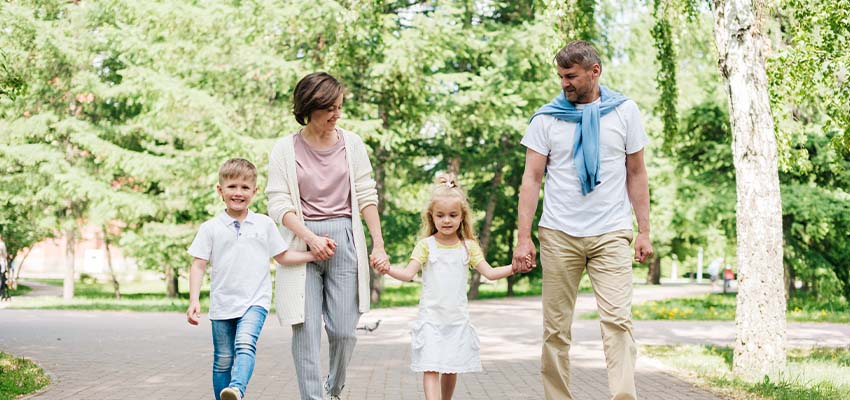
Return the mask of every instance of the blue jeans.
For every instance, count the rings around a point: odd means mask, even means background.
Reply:
[[[223,388],[230,387],[238,388],[243,396],[254,368],[255,361],[256,345],[268,311],[261,306],[251,306],[242,317],[226,320],[211,320],[214,355],[212,376],[215,399],[220,400],[219,394]]]

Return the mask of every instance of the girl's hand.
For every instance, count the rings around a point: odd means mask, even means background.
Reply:
[[[381,260],[374,254],[370,256],[370,265],[379,273],[383,275],[388,272],[390,268],[390,264],[388,259]]]
[[[309,250],[318,261],[323,261],[328,259],[333,256],[336,245],[334,241],[327,237],[321,237],[314,234],[305,240]]]
[[[534,244],[529,238],[525,240],[518,240],[514,252],[512,260],[512,268],[515,273],[525,273],[530,271],[535,267],[536,251]]]
[[[526,262],[525,269],[526,271],[530,271],[535,265],[535,258],[530,255],[529,254],[526,258]]]

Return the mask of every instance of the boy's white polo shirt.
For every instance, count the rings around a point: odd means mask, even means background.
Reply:
[[[273,221],[267,216],[249,211],[237,232],[235,219],[223,212],[202,224],[188,251],[194,257],[210,261],[211,273],[209,319],[214,320],[241,318],[250,306],[257,305],[269,310],[272,293],[269,259],[285,251],[288,245],[278,231]]]

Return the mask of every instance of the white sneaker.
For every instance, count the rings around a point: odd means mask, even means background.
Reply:
[[[242,400],[241,392],[238,388],[232,387],[228,387],[223,389],[220,393],[220,400]]]

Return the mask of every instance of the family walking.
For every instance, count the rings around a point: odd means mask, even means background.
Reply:
[[[418,317],[411,325],[411,370],[422,373],[426,400],[451,400],[458,374],[481,371],[478,334],[467,310],[466,287],[470,268],[493,280],[532,270],[536,264],[537,253],[531,233],[544,173],[543,212],[538,229],[543,279],[543,345],[541,369],[546,400],[571,399],[569,362],[570,330],[580,278],[587,269],[598,303],[611,399],[637,399],[634,378],[636,351],[631,325],[632,261],[642,262],[651,256],[648,185],[643,150],[648,143],[635,102],[599,84],[603,66],[595,49],[585,41],[569,42],[554,58],[562,92],[533,115],[521,142],[527,149],[518,209],[518,237],[511,265],[491,267],[478,244],[466,195],[453,174],[441,174],[436,179],[422,213],[422,234],[404,268],[392,268],[385,251],[378,209],[378,197],[366,146],[358,135],[337,126],[345,98],[343,84],[325,72],[311,73],[297,83],[293,97],[293,115],[303,128],[279,140],[270,153],[266,191],[269,217],[248,209],[257,190],[257,168],[245,159],[230,159],[221,166],[216,190],[226,209],[202,225],[189,250],[191,257],[189,323],[197,326],[201,316],[200,289],[206,267],[210,265],[210,306],[213,346],[213,392],[216,400],[232,400],[245,398],[254,366],[256,345],[273,299],[268,259],[277,261],[274,298],[279,323],[292,326],[292,352],[301,400],[340,399],[357,339],[355,333],[360,316],[370,310],[369,268],[405,282],[422,273],[422,287]],[[327,332],[329,361],[324,373],[320,360],[322,328]],[[372,250],[367,252],[366,229],[371,237]],[[637,234],[633,233],[633,211],[637,221]]]

